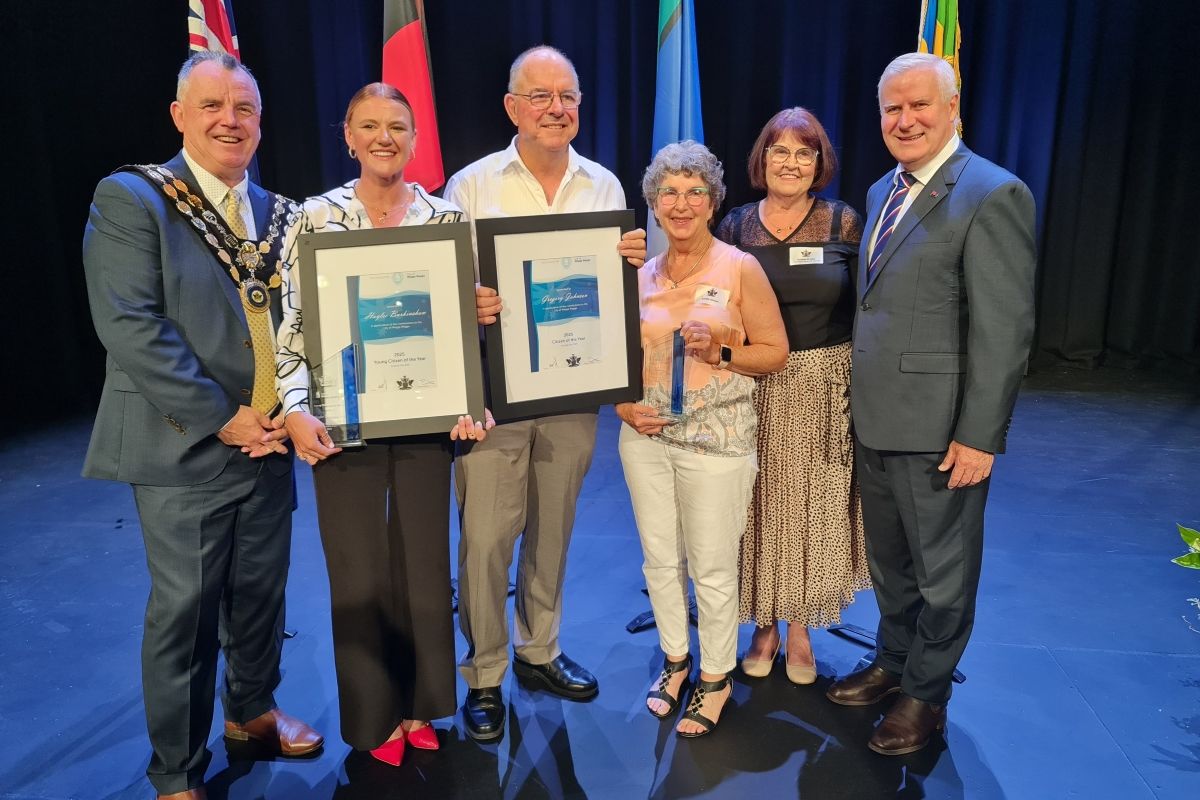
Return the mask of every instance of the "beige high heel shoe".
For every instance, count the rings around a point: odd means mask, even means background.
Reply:
[[[815,683],[817,675],[815,657],[812,651],[810,641],[809,648],[809,653],[812,658],[812,663],[807,665],[794,665],[787,660],[785,648],[785,662],[786,674],[788,678],[792,683],[800,685],[809,685]]]
[[[789,680],[793,683],[801,685],[809,685],[815,683],[817,675],[815,660],[813,665],[795,665],[788,663],[786,665],[786,674]]]
[[[741,668],[744,674],[750,677],[761,678],[769,675],[777,658],[779,651],[783,644],[783,638],[776,628],[777,643],[774,651],[769,659],[762,660],[758,659],[744,658],[741,662]]]

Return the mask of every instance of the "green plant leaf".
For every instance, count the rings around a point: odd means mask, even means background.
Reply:
[[[1181,566],[1194,569],[1200,569],[1200,552],[1192,552],[1172,559],[1173,562]]]
[[[1177,523],[1177,527],[1184,542],[1194,551],[1200,551],[1200,531],[1183,526]]]

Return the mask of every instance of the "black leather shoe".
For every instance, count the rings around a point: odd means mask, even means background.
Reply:
[[[506,709],[499,686],[468,690],[462,711],[466,732],[473,740],[486,742],[496,740],[503,737]]]
[[[851,674],[833,683],[825,694],[829,700],[840,705],[851,706],[862,706],[871,705],[892,694],[900,693],[901,677],[876,666],[872,666]]]
[[[537,681],[550,691],[561,696],[572,699],[586,699],[598,694],[598,683],[594,675],[562,653],[553,660],[545,664],[535,665],[514,656],[513,669],[519,677]]]
[[[868,745],[871,750],[884,755],[902,755],[918,751],[928,744],[934,733],[944,733],[946,724],[946,706],[930,704],[902,694],[885,716],[870,738]]]

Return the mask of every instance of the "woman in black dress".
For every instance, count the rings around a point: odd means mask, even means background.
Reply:
[[[757,623],[752,642],[742,662],[743,671],[754,678],[768,675],[783,642],[777,622],[788,621],[785,649],[787,676],[797,684],[814,683],[817,671],[807,629],[839,623],[841,611],[854,600],[854,591],[870,587],[858,490],[855,482],[849,414],[850,338],[854,304],[853,284],[862,229],[861,217],[844,202],[815,197],[836,174],[837,159],[824,128],[811,112],[799,107],[779,111],[763,128],[749,156],[748,166],[751,185],[767,193],[763,200],[732,209],[717,228],[717,237],[758,256],[777,295],[789,338],[789,358],[785,370],[759,378],[755,401],[758,418],[759,470],[740,554],[740,621]]]

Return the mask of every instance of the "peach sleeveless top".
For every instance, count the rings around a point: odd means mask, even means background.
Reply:
[[[749,254],[715,239],[695,270],[676,287],[666,275],[665,253],[655,257],[638,272],[642,344],[646,359],[644,370],[645,392],[644,404],[666,410],[671,404],[670,390],[651,361],[669,345],[671,335],[687,320],[706,322],[712,330],[714,340],[734,347],[746,342],[741,312],[741,272]],[[686,357],[682,420],[668,427],[655,437],[668,445],[703,454],[718,456],[743,456],[755,452],[756,420],[752,399],[754,380],[748,377]]]

